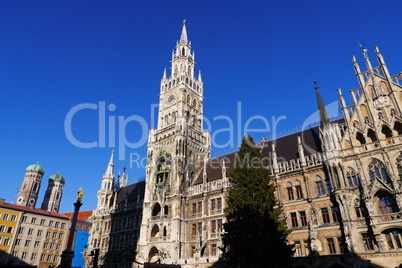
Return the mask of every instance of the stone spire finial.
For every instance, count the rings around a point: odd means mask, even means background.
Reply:
[[[188,41],[186,26],[186,19],[183,20],[183,24],[180,40],[180,42],[187,43]]]
[[[314,87],[316,91],[316,95],[319,112],[320,116],[321,126],[328,126],[330,122],[326,109],[324,104],[320,93],[318,84],[316,80],[314,79],[313,81],[315,86]]]
[[[114,159],[114,150],[112,150],[111,156],[105,173],[105,177],[112,177],[115,175],[113,175]]]

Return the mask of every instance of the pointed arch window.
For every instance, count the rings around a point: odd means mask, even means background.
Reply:
[[[373,159],[370,163],[368,167],[369,171],[370,180],[373,181],[375,180],[373,179],[380,179],[385,182],[389,182],[389,177],[387,172],[383,163],[376,159]]]
[[[391,130],[388,126],[384,125],[383,126],[381,131],[382,133],[386,138],[390,138],[394,135],[393,134]]]
[[[367,142],[366,141],[362,133],[358,132],[356,135],[356,139],[360,142],[361,145],[363,145]]]
[[[294,194],[292,184],[289,182],[286,183],[286,188],[287,196],[289,201],[292,200],[294,200]]]
[[[358,177],[354,170],[351,168],[349,168],[349,170],[346,175],[347,177],[348,183],[350,187],[354,187],[359,185]]]
[[[322,177],[317,176],[315,180],[316,187],[318,196],[322,196],[325,195],[325,190],[323,182],[321,178]]]
[[[395,122],[394,127],[394,131],[395,129],[398,133],[398,135],[402,135],[402,123],[398,122]]]
[[[380,197],[378,206],[380,214],[387,214],[394,213],[398,212],[398,209],[393,198],[392,197],[388,195],[383,195],[385,196]]]
[[[300,181],[296,180],[294,184],[295,184],[295,188],[296,196],[297,199],[303,199],[303,193]]]
[[[373,143],[374,142],[377,141],[377,137],[375,133],[372,129],[369,129],[367,133],[367,135],[370,139]]]

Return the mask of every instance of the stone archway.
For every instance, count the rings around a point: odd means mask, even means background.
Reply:
[[[156,263],[159,259],[159,252],[157,248],[156,247],[152,247],[149,253],[148,258],[148,262],[152,263]]]

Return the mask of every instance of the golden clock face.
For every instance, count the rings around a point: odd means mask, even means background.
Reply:
[[[167,99],[167,103],[173,103],[175,99],[175,95],[174,94],[170,95]]]

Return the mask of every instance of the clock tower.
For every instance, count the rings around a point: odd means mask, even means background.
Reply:
[[[148,161],[146,169],[146,184],[140,238],[138,246],[138,261],[143,262],[177,263],[180,259],[184,258],[184,246],[187,228],[186,223],[186,201],[188,194],[188,187],[192,185],[202,170],[203,165],[210,157],[210,133],[203,130],[203,84],[200,71],[196,79],[194,72],[195,55],[191,48],[191,44],[188,40],[186,26],[184,20],[180,39],[172,53],[171,72],[168,76],[165,68],[160,86],[158,122],[157,129],[150,130],[148,141]]]

